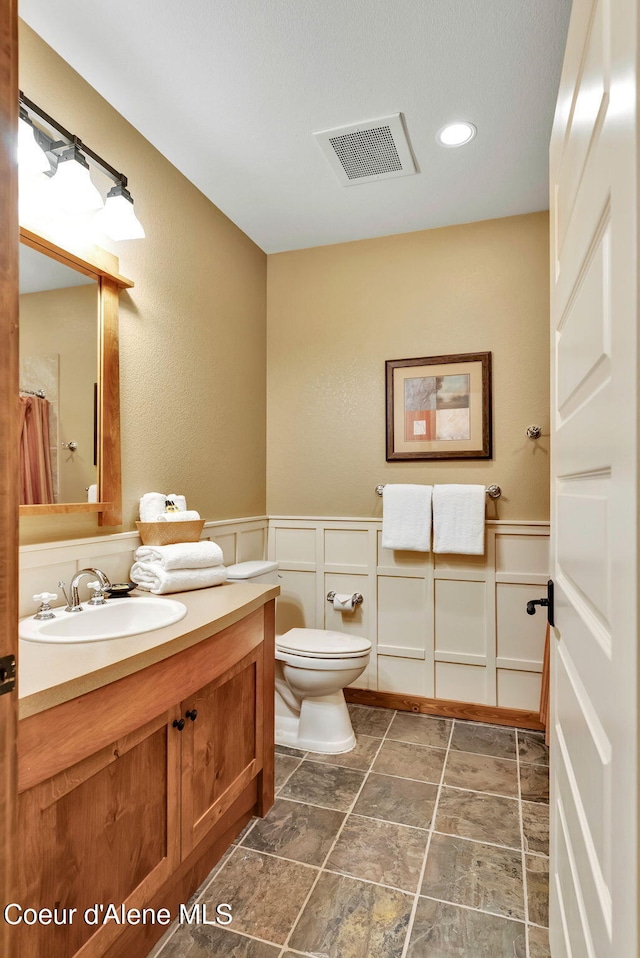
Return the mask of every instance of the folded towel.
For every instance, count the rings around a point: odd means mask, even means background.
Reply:
[[[433,498],[434,533],[433,553],[484,555],[485,506],[486,500],[485,487],[481,485],[438,485],[434,487]]]
[[[155,594],[165,594],[199,589],[219,585],[227,579],[227,569],[222,565],[201,569],[164,570],[158,562],[134,562],[130,572],[130,577],[140,588]]]
[[[432,486],[426,485],[396,484],[385,484],[383,491],[382,547],[389,549],[428,552],[430,548],[431,528],[431,510]]]
[[[139,509],[140,521],[145,522],[153,522],[157,520],[158,515],[164,512],[165,508],[166,496],[163,494],[154,492],[144,494],[140,500]]]
[[[171,512],[163,512],[159,515],[157,517],[155,521],[161,522],[180,521],[191,521],[198,520],[201,518],[199,513],[195,510],[185,510],[187,511]]]
[[[134,557],[136,562],[156,565],[167,571],[182,569],[203,569],[223,564],[223,551],[216,543],[209,541],[198,541],[158,546],[142,546],[137,549]]]

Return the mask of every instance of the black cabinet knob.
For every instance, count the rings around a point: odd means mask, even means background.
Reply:
[[[185,719],[183,718],[178,719],[180,720],[174,720],[173,723],[173,727],[179,729],[177,730],[181,732],[184,729],[185,725]]]
[[[186,717],[190,719],[192,722],[196,720],[198,713],[196,708],[192,708],[194,709],[188,710],[186,712]]]

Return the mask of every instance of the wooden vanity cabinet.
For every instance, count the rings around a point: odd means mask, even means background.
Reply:
[[[19,730],[19,806],[18,849],[20,902],[24,907],[78,909],[72,923],[14,927],[18,958],[121,958],[143,958],[167,928],[159,925],[86,924],[82,914],[93,905],[168,908],[176,918],[178,904],[186,902],[252,813],[265,814],[273,801],[273,600],[229,628],[147,668],[22,721]]]

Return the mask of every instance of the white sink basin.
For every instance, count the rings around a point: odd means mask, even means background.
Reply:
[[[37,620],[31,616],[20,620],[18,632],[21,639],[45,643],[73,643],[92,642],[124,637],[163,628],[180,620],[186,615],[187,609],[182,602],[162,597],[131,596],[124,598],[110,599],[102,606],[82,605],[83,612],[68,613],[61,609],[55,609],[55,619]]]

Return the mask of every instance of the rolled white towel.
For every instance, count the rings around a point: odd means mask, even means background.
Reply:
[[[130,577],[140,588],[155,594],[165,594],[206,588],[222,584],[227,579],[227,572],[225,567],[221,565],[202,569],[184,569],[167,571],[158,562],[134,562],[130,572]]]
[[[145,522],[152,522],[156,521],[159,514],[164,512],[166,499],[165,495],[157,492],[145,493],[140,500],[139,509],[140,521]]]
[[[97,482],[89,486],[87,490],[87,501],[90,503],[96,503],[98,500],[98,489]]]
[[[170,512],[163,512],[159,515],[157,517],[155,521],[161,522],[182,521],[190,521],[199,520],[201,517],[199,513],[195,510],[186,510],[188,511]]]
[[[209,541],[199,541],[159,546],[142,546],[137,549],[135,555],[135,561],[146,565],[151,564],[162,568],[166,571],[181,569],[203,569],[223,565],[223,551],[216,543]]]

